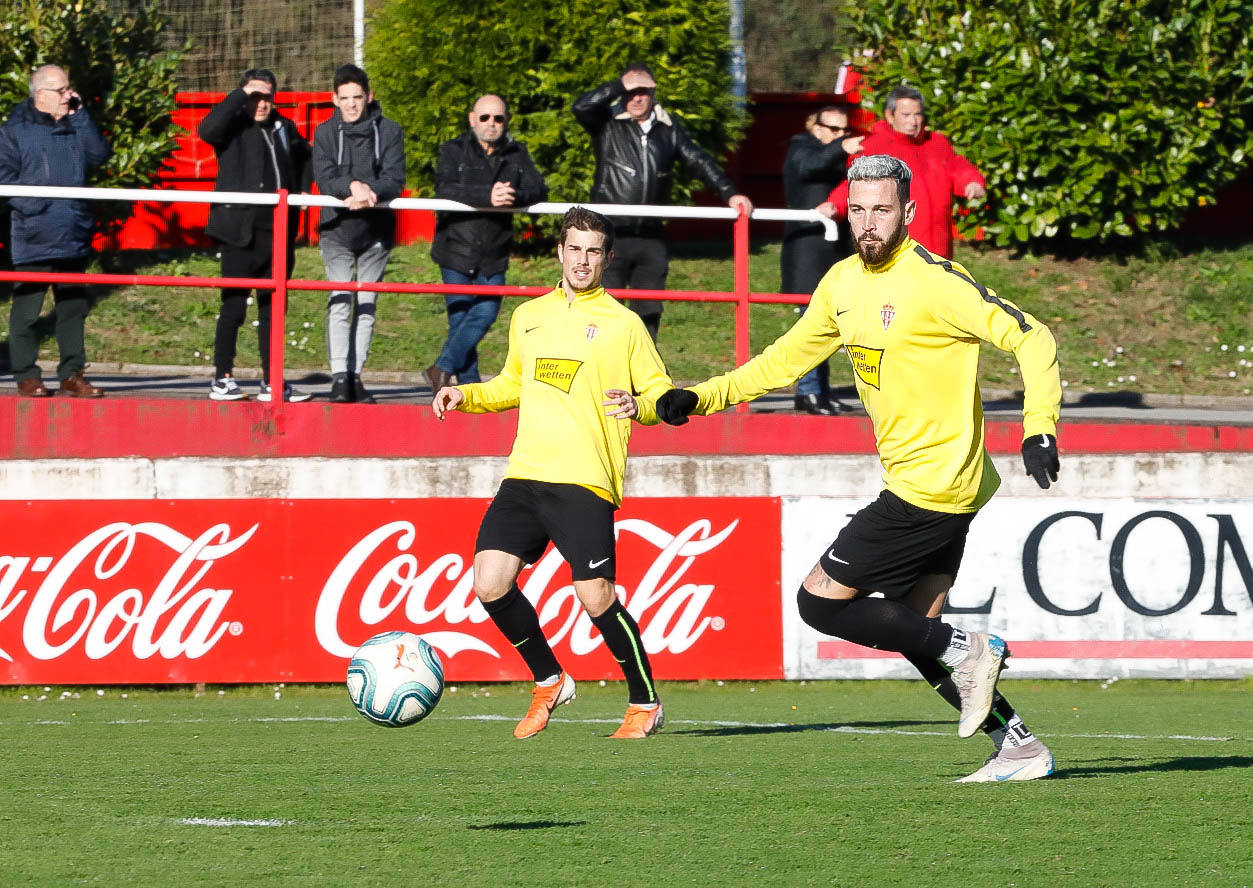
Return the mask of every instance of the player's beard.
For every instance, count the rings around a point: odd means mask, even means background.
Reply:
[[[864,264],[871,266],[880,265],[890,256],[903,241],[906,235],[907,228],[902,222],[887,240],[867,240],[865,234],[854,243],[858,253]]]

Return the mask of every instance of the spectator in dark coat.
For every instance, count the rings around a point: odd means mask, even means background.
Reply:
[[[952,225],[955,198],[978,200],[986,196],[985,179],[973,163],[955,151],[947,136],[926,129],[923,98],[918,90],[902,85],[893,89],[885,102],[885,119],[874,124],[863,145],[863,153],[867,155],[887,154],[904,161],[912,172],[910,198],[918,204],[914,220],[909,226],[909,235],[926,249],[945,258],[951,258],[953,251]],[[842,217],[846,214],[848,185],[845,181],[831,193],[830,200],[837,214]]]
[[[275,110],[276,77],[266,69],[252,69],[244,73],[239,85],[206,115],[199,127],[199,136],[214,148],[219,163],[215,191],[271,193],[281,189],[297,192],[308,191],[311,184],[310,147],[293,122]],[[213,204],[206,233],[220,242],[222,277],[263,278],[272,276],[273,210],[267,206]],[[238,331],[246,317],[248,288],[223,288],[214,344],[215,379],[209,393],[210,400],[231,401],[248,397],[232,377]],[[258,400],[270,401],[270,354],[271,290],[257,290],[258,332],[263,378]],[[287,250],[289,269],[293,259],[298,213],[294,208],[289,215]],[[284,400],[306,401],[310,396],[285,385]]]
[[[441,145],[435,175],[436,197],[479,207],[525,206],[547,200],[549,190],[524,145],[508,134],[509,111],[503,98],[489,93],[479,98],[468,116],[469,131]],[[503,285],[513,238],[513,213],[440,212],[431,256],[439,264],[443,284]],[[425,372],[434,393],[455,378],[459,384],[480,382],[477,346],[499,314],[500,296],[445,295],[450,332],[436,360]]]
[[[793,136],[783,165],[783,178],[787,208],[792,209],[815,209],[824,204],[830,191],[845,178],[849,157],[860,149],[862,137],[850,134],[848,109],[830,104],[807,118],[804,132]],[[839,240],[827,241],[821,223],[790,221],[786,223],[781,255],[782,292],[811,294],[830,266],[853,253],[847,224],[840,224]],[[794,405],[796,410],[812,414],[833,416],[839,413],[838,405],[830,399],[829,367],[824,361],[798,380]]]
[[[0,130],[0,184],[83,187],[89,170],[106,162],[112,152],[85,109],[65,70],[54,64],[38,68],[30,78],[31,97],[18,105]],[[11,197],[11,256],[16,270],[41,273],[84,273],[91,255],[94,219],[85,201],[36,197]],[[105,393],[85,379],[84,321],[89,309],[88,291],[83,284],[54,284],[55,335],[60,355],[57,371],[61,393],[78,397],[100,397]],[[43,384],[37,362],[39,341],[35,329],[49,284],[22,281],[14,285],[9,330],[10,361],[20,396],[45,397],[52,393]]]
[[[334,73],[332,98],[336,109],[331,119],[316,128],[313,147],[314,178],[322,193],[345,200],[348,209],[323,208],[319,224],[320,248],[328,280],[368,282],[381,281],[396,237],[395,213],[376,204],[401,196],[405,182],[405,153],[401,126],[384,116],[369,87],[368,75],[356,65],[343,65]],[[331,401],[374,403],[360,376],[370,351],[376,317],[377,292],[352,291],[332,291],[327,298],[327,349],[332,376]]]
[[[655,101],[656,83],[646,64],[631,63],[617,80],[612,80],[580,96],[571,106],[575,117],[589,133],[597,164],[590,198],[596,203],[637,204],[670,204],[675,162],[681,162],[688,174],[700,179],[732,208],[751,213],[752,205],[706,151],[692,141],[681,124]],[[668,272],[668,254],[663,236],[665,223],[659,218],[615,217],[615,258],[602,277],[605,288],[621,297],[621,288],[664,289]],[[631,300],[629,305],[643,320],[653,339],[657,339],[663,304],[660,300]]]

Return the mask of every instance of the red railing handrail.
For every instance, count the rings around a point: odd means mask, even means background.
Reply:
[[[533,297],[548,292],[551,287],[454,285],[429,283],[298,280],[288,279],[287,244],[290,208],[301,206],[337,206],[343,202],[323,195],[291,194],[284,189],[274,193],[250,193],[0,185],[0,196],[39,196],[60,199],[225,203],[240,203],[274,207],[272,277],[265,278],[0,271],[0,281],[26,281],[141,286],[228,287],[271,290],[270,386],[272,391],[271,406],[282,404],[285,364],[287,294],[290,290],[325,291],[339,290],[428,294],[461,293],[480,295]],[[735,306],[735,361],[740,365],[751,355],[751,304],[807,304],[810,294],[751,293],[749,270],[749,225],[751,217],[775,221],[791,219],[822,222],[830,238],[835,226],[812,211],[761,209],[750,213],[723,207],[668,207],[644,205],[579,204],[609,215],[733,219],[734,291],[631,289],[629,297],[678,301],[732,302]],[[455,212],[481,212],[485,209],[443,200],[401,198],[386,204],[396,209],[437,209]],[[499,212],[560,213],[577,204],[548,202],[520,208],[491,208]],[[746,403],[736,408],[744,412]]]

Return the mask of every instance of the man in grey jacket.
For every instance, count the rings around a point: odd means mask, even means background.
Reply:
[[[405,158],[402,128],[384,115],[370,90],[367,74],[356,65],[343,65],[334,73],[332,97],[336,110],[331,119],[316,128],[313,147],[314,178],[322,193],[345,200],[346,209],[323,208],[319,226],[320,248],[329,281],[352,281],[365,283],[381,281],[395,240],[396,221],[394,212],[376,205],[400,196],[405,184]],[[375,399],[362,384],[361,373],[369,354],[376,315],[377,293],[361,290],[354,295],[351,291],[332,291],[328,296],[327,319],[328,356],[332,375],[331,401],[339,403],[374,403]]]

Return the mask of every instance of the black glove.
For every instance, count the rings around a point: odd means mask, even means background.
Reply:
[[[697,406],[699,400],[697,394],[687,389],[672,389],[661,395],[656,404],[656,411],[659,418],[664,422],[671,425],[679,426],[688,422],[688,416]]]
[[[1026,474],[1031,475],[1042,489],[1047,489],[1057,480],[1059,468],[1059,459],[1056,439],[1053,435],[1038,434],[1024,440],[1021,448]]]

